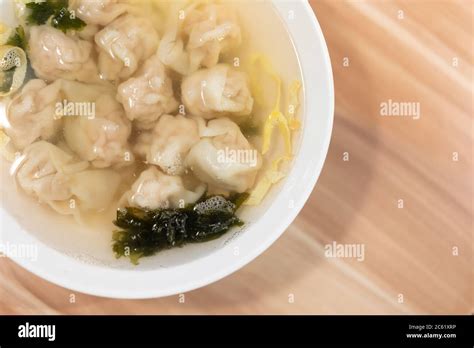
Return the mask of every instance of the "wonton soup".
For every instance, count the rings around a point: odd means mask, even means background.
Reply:
[[[302,79],[297,56],[286,28],[269,1],[142,0],[48,0],[40,2],[14,1],[16,23],[0,23],[0,97],[2,173],[2,207],[18,220],[21,226],[58,250],[85,261],[117,267],[180,264],[202,256],[245,231],[245,227],[264,213],[291,167],[292,158],[297,154],[299,130],[302,126]]]

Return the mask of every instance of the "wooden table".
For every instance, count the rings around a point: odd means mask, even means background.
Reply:
[[[184,299],[177,296],[160,299],[137,301],[121,301],[94,297],[75,293],[75,302],[71,304],[71,291],[53,285],[34,276],[4,258],[0,259],[0,313],[30,314],[38,313],[329,313],[470,313],[473,309],[472,197],[473,193],[472,140],[473,4],[471,0],[350,1],[340,0],[316,0],[311,2],[325,34],[333,64],[336,92],[336,110],[333,140],[325,167],[316,188],[304,209],[285,234],[266,252],[245,268],[221,281],[185,295]],[[381,116],[381,102],[419,102],[421,118]],[[334,242],[341,244],[359,244],[364,246],[364,259],[325,257],[325,246]]]

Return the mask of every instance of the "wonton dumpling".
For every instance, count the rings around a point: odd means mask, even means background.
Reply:
[[[72,195],[79,201],[81,210],[94,211],[101,211],[107,208],[112,202],[121,181],[121,175],[114,171],[109,169],[96,169],[94,170],[87,170],[78,172],[71,176],[70,181],[70,187]]]
[[[110,205],[118,189],[121,179],[119,174],[111,170],[88,170],[89,163],[85,161],[78,161],[70,154],[50,143],[41,141],[33,144],[26,148],[16,171],[16,176],[18,184],[26,193],[35,197],[40,201],[48,204],[60,213],[77,215],[80,211],[102,211]],[[74,200],[74,205],[71,205],[71,200]]]
[[[8,106],[6,114],[8,123],[5,130],[6,133],[11,139],[16,148],[21,150],[35,141],[39,139],[48,140],[56,135],[63,121],[56,114],[56,104],[61,101],[60,90],[60,81],[47,85],[43,80],[35,79],[29,81],[23,88],[11,101]]]
[[[93,45],[95,36],[100,29],[99,25],[87,24],[83,29],[78,32],[77,33],[78,37],[82,39],[91,42]]]
[[[246,191],[252,187],[254,183],[256,175],[262,164],[261,155],[250,144],[240,130],[239,126],[227,118],[221,118],[209,121],[207,125],[203,119],[198,120],[201,139],[198,143],[193,146],[186,158],[185,163],[201,181],[209,184],[210,188],[217,191],[222,190],[241,193]]]
[[[75,0],[70,4],[70,8],[75,11],[77,17],[89,24],[105,26],[127,11],[127,5],[117,0]]]
[[[219,64],[212,68],[200,70],[185,78],[181,86],[182,92],[182,98],[188,112],[196,116],[200,116],[209,119],[224,115],[246,116],[251,113],[253,106],[253,99],[250,92],[247,76],[244,72],[237,71],[229,66],[224,64]]]
[[[32,26],[30,30],[29,49],[29,57],[33,68],[37,77],[50,81],[60,78],[85,82],[98,81],[98,72],[96,64],[92,58],[93,45],[89,42],[72,36],[67,35],[61,31],[48,25],[42,25],[40,26]]]
[[[179,8],[179,2],[175,11],[184,11],[184,21],[177,20],[181,15],[176,14],[170,18],[172,22],[168,25],[169,29],[164,35],[160,44],[159,51],[160,57],[164,64],[181,74],[186,75],[195,71],[201,67],[211,67],[217,64],[221,53],[225,53],[230,49],[241,44],[241,31],[234,14],[230,8],[222,5],[195,2],[183,10]]]
[[[122,199],[125,205],[135,207],[146,209],[173,208],[183,207],[189,204],[194,203],[205,193],[205,185],[200,185],[193,191],[186,189],[181,176],[168,176],[153,166],[142,172],[139,177],[132,186],[130,191],[125,194]]]
[[[97,168],[103,168],[115,165],[127,165],[132,163],[134,159],[128,144],[128,139],[131,133],[131,125],[124,115],[123,108],[111,95],[105,94],[99,97],[95,103],[95,117],[91,118],[82,116],[70,117],[65,120],[64,133],[65,139],[68,145],[81,159],[89,161]]]
[[[72,194],[69,183],[69,174],[76,171],[83,170],[88,167],[88,162],[82,162],[74,163],[72,156],[54,145],[45,141],[41,141],[32,144],[25,149],[19,165],[16,172],[17,181],[25,192],[36,197],[41,201],[45,202],[54,201],[62,201],[70,198]]]
[[[194,119],[187,118],[181,115],[174,116],[168,115],[164,115],[159,120],[151,134],[147,133],[142,134],[143,140],[139,139],[139,144],[149,143],[145,151],[146,159],[147,163],[157,165],[166,173],[170,175],[182,175],[185,169],[184,164],[185,158],[192,146],[200,140],[197,123]]]
[[[82,103],[89,103],[88,108],[92,107],[101,96],[106,95],[110,96],[113,99],[115,92],[112,84],[105,83],[99,84],[88,84],[75,81],[64,80],[60,80],[61,91],[66,101],[69,102],[75,103],[75,105],[85,105]]]
[[[118,86],[118,93],[117,98],[124,106],[127,117],[132,121],[136,121],[135,124],[139,129],[151,129],[159,118],[164,114],[173,112],[178,108],[178,103],[174,97],[172,83],[171,79],[167,76],[164,65],[163,65],[156,54],[146,61],[142,68],[131,78]]]
[[[95,35],[95,41],[99,48],[99,69],[102,77],[108,80],[126,79],[135,73],[141,63],[142,63],[156,52],[159,41],[159,37],[151,22],[146,18],[126,14],[116,19]]]

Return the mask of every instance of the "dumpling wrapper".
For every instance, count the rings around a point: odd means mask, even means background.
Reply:
[[[199,119],[201,140],[192,147],[185,160],[185,163],[200,180],[208,184],[211,189],[217,191],[221,190],[240,193],[245,192],[253,186],[257,174],[262,165],[262,159],[260,154],[251,145],[241,132],[239,126],[227,118],[219,118],[206,123],[203,119]]]
[[[118,80],[123,81],[131,77],[138,69],[143,62],[155,53],[158,47],[159,37],[151,21],[144,17],[140,17],[128,14],[126,14],[116,19],[100,31],[95,36],[95,42],[98,47],[99,55],[99,68],[101,77],[107,80]]]
[[[192,146],[200,140],[197,122],[193,119],[185,117],[181,115],[174,116],[168,115],[164,115],[159,120],[152,132],[148,133],[144,133],[139,136],[136,151],[146,158],[147,163],[157,165],[166,173],[170,175],[182,175],[185,171],[184,160]]]
[[[146,61],[133,77],[124,82],[118,86],[117,96],[117,100],[123,104],[128,119],[134,122],[136,127],[143,130],[151,129],[155,126],[156,122],[162,115],[176,111],[178,107],[178,101],[174,98],[172,81],[168,76],[164,66],[156,54]]]
[[[81,116],[71,117],[66,117],[64,123],[64,136],[68,145],[81,159],[89,161],[97,168],[104,168],[112,166],[124,166],[132,164],[135,159],[128,143],[128,139],[131,133],[131,125],[129,120],[125,117],[123,109],[119,103],[110,95],[105,94],[100,96],[95,102],[95,115],[93,118]]]
[[[21,150],[35,141],[39,139],[48,140],[56,136],[62,124],[62,120],[56,114],[56,105],[61,99],[61,83],[58,81],[49,85],[47,85],[43,80],[35,79],[29,81],[22,89],[9,103],[7,107],[6,116],[5,132],[10,138],[17,149]]]
[[[119,0],[72,0],[69,5],[70,9],[75,11],[77,17],[81,19],[89,25],[96,25],[105,26],[107,25],[118,17],[126,12],[129,7],[127,4]]]
[[[76,36],[72,36],[65,33],[48,25],[43,25],[39,26],[32,26],[30,29],[29,47],[28,56],[31,62],[31,65],[37,77],[49,81],[53,81],[60,78],[68,80],[74,80],[84,82],[100,82],[98,75],[98,69],[92,55],[93,51],[93,46],[90,42],[83,40]]]
[[[121,175],[112,170],[106,170],[97,169],[95,170],[88,170],[79,172],[71,176],[70,181],[70,187],[72,195],[79,201],[79,205],[81,210],[98,212],[104,210],[109,207],[113,200],[121,181]]]
[[[16,178],[19,185],[26,193],[49,205],[54,209],[62,214],[69,214],[77,216],[84,212],[99,212],[108,208],[113,200],[121,181],[121,175],[111,170],[90,170],[88,162],[80,161],[72,155],[53,144],[43,141],[39,141],[26,148],[16,167]]]
[[[69,183],[70,175],[78,171],[86,169],[89,165],[87,162],[80,162],[74,161],[74,157],[62,150],[58,147],[46,141],[39,141],[27,147],[24,151],[18,162],[15,166],[16,171],[15,175],[19,186],[28,194],[34,196],[41,202],[49,203],[52,201],[60,201],[69,199],[71,196],[71,189]]]
[[[152,166],[142,172],[129,191],[125,193],[121,200],[121,206],[128,206],[151,210],[169,208],[184,208],[186,205],[194,203],[205,193],[206,186],[201,184],[193,190],[188,190],[184,185],[182,178],[179,176],[173,176],[167,175],[160,171],[157,167]]]
[[[208,1],[193,1],[185,7],[182,2],[177,1],[169,12],[173,13],[169,18],[167,29],[160,43],[158,52],[163,63],[180,74],[187,75],[202,67],[211,67],[217,64],[221,55],[241,44],[241,31],[234,13],[230,7],[221,5],[209,3]]]
[[[182,94],[182,99],[188,113],[208,119],[224,116],[236,117],[247,116],[252,112],[254,102],[250,90],[247,76],[244,72],[238,71],[225,64],[219,64],[212,68],[200,70],[188,76],[183,80],[181,88]]]

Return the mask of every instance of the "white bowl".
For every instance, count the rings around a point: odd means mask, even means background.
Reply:
[[[301,210],[313,189],[323,167],[331,137],[334,107],[334,96],[332,72],[327,46],[316,17],[307,1],[274,1],[275,8],[285,23],[294,43],[301,66],[305,95],[303,109],[304,124],[297,154],[288,176],[267,200],[267,204],[249,216],[253,217],[252,222],[244,230],[213,242],[193,245],[165,252],[164,256],[154,257],[133,268],[124,260],[112,266],[81,256],[81,251],[65,250],[60,246],[49,243],[47,238],[38,232],[49,228],[36,217],[27,200],[19,199],[2,184],[1,193],[5,200],[0,209],[1,224],[0,245],[36,245],[38,253],[36,258],[9,255],[16,263],[40,277],[59,285],[76,291],[104,297],[137,299],[159,297],[182,293],[210,284],[236,271],[254,259],[268,248],[285,230]],[[15,204],[20,209],[31,212],[31,218],[21,219],[13,212]],[[63,241],[75,235],[73,231],[62,231]],[[3,15],[7,13],[5,0],[0,0]]]

